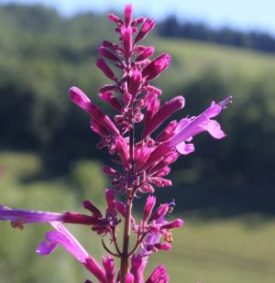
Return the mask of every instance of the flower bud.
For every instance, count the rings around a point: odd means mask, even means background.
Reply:
[[[151,216],[149,221],[151,222],[152,221],[159,219],[164,216],[168,213],[169,209],[170,208],[168,203],[164,203],[166,204],[161,204],[154,214]]]
[[[154,79],[162,72],[168,68],[171,60],[171,56],[168,54],[164,53],[159,56],[145,67],[142,73],[143,77],[146,77],[147,81],[153,80]]]
[[[114,73],[113,72],[104,60],[103,58],[98,58],[96,62],[97,67],[110,79],[116,81],[117,79]]]
[[[132,40],[132,28],[130,27],[126,27],[122,26],[120,31],[122,43],[123,43],[123,48],[125,57],[128,58],[131,54],[133,45]]]
[[[108,175],[113,176],[117,176],[118,174],[118,172],[114,169],[108,166],[104,166],[103,168],[103,172]]]
[[[172,186],[172,182],[171,180],[159,177],[151,177],[150,180],[150,182],[158,186],[158,187],[162,187],[163,189],[163,187]]]
[[[168,283],[169,281],[169,277],[166,271],[164,266],[162,265],[161,265],[156,268],[155,269],[149,277],[146,282],[147,283],[155,283],[159,282],[164,283]]]
[[[132,72],[132,73],[129,78],[128,88],[128,92],[134,97],[138,94],[139,89],[141,85],[142,79],[142,75],[140,71],[136,69]]]
[[[106,189],[105,191],[105,195],[107,203],[108,210],[113,213],[116,211],[116,202],[114,190],[110,189]]]
[[[183,220],[178,218],[178,219],[175,220],[163,225],[162,227],[161,225],[161,229],[168,229],[168,230],[170,229],[177,228],[181,227],[184,223],[184,221]]]
[[[155,24],[155,22],[151,19],[146,19],[143,24],[142,28],[141,29],[137,35],[135,39],[135,43],[141,40],[154,28]]]
[[[170,100],[164,104],[152,118],[147,124],[147,126],[143,134],[143,138],[149,135],[156,129],[175,112],[180,110],[184,107],[185,103],[185,99],[181,95]]]
[[[125,7],[124,12],[125,21],[125,25],[128,26],[131,24],[132,20],[132,6],[131,4],[127,4]]]
[[[114,109],[120,112],[122,108],[121,104],[120,103],[117,98],[113,96],[111,92],[101,92],[100,91],[99,96],[102,100],[106,102]]]
[[[172,247],[173,246],[169,243],[165,242],[166,243],[159,243],[154,245],[156,249],[157,248],[158,250],[162,250],[167,251],[171,249]]]
[[[136,62],[139,62],[144,60],[150,57],[154,54],[154,47],[152,46],[145,48],[140,55],[136,58]]]
[[[84,264],[87,269],[100,281],[98,282],[105,282],[106,275],[104,269],[100,266],[98,262],[90,256],[90,257],[87,258],[85,263]]]
[[[125,281],[123,282],[128,283],[134,283],[134,277],[132,273],[127,273],[125,277]]]
[[[107,257],[104,257],[102,263],[103,261],[103,266],[105,270],[106,276],[106,280],[105,282],[111,283],[115,283],[115,268],[114,261],[113,257],[109,256],[105,256]]]
[[[100,46],[98,49],[100,55],[103,56],[112,61],[120,61],[120,60],[116,55],[111,52],[106,48],[104,46]]]
[[[122,22],[120,18],[116,15],[112,13],[109,13],[111,14],[107,14],[109,15],[107,16],[109,20],[119,25],[123,23]]]
[[[88,210],[94,215],[92,216],[98,217],[102,217],[102,215],[100,211],[91,201],[87,200],[83,201],[83,207]]]
[[[72,102],[81,108],[90,115],[92,112],[93,105],[91,101],[87,96],[80,88],[74,86],[69,89],[69,97]]]
[[[155,205],[156,201],[156,197],[151,195],[149,195],[146,200],[145,207],[144,205],[143,220],[144,222],[147,221],[147,220],[150,216]]]

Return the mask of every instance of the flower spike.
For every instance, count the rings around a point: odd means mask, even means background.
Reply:
[[[170,279],[164,266],[157,266],[146,281],[144,274],[146,266],[151,256],[156,253],[172,249],[173,237],[172,230],[183,226],[184,222],[181,218],[171,219],[170,215],[175,207],[175,201],[159,204],[155,193],[156,188],[164,188],[172,185],[172,181],[169,177],[171,166],[181,156],[195,152],[195,136],[207,131],[215,140],[225,138],[225,133],[216,118],[233,101],[231,96],[219,102],[213,101],[207,109],[197,116],[183,116],[178,120],[169,121],[170,117],[185,106],[184,96],[177,96],[163,103],[161,101],[162,90],[153,85],[153,80],[170,67],[171,57],[167,52],[152,58],[156,49],[152,46],[144,46],[141,41],[155,28],[155,21],[144,17],[134,18],[132,4],[127,4],[122,17],[109,13],[108,18],[114,25],[118,38],[115,42],[103,41],[98,50],[97,66],[111,82],[101,87],[97,93],[102,102],[113,109],[114,114],[110,116],[79,88],[74,86],[69,89],[69,99],[88,114],[90,129],[99,135],[100,140],[97,144],[97,149],[107,148],[107,152],[112,156],[110,162],[103,167],[103,172],[111,178],[110,185],[105,191],[105,208],[91,200],[84,200],[83,207],[87,210],[87,214],[70,211],[61,213],[42,211],[15,209],[0,206],[0,220],[11,222],[13,227],[22,228],[27,223],[48,223],[55,229],[45,233],[45,240],[39,244],[36,251],[40,255],[47,255],[53,252],[58,246],[62,247],[89,271],[99,283],[168,283]],[[102,257],[102,263],[100,263],[84,249],[74,236],[65,228],[64,223],[86,225],[100,237],[103,248],[107,254]],[[137,198],[145,202],[139,218],[133,216],[133,206]],[[84,283],[93,283],[90,279]]]

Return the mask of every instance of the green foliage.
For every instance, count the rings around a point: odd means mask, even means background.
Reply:
[[[106,178],[103,174],[102,169],[102,165],[98,162],[86,160],[80,160],[74,164],[71,171],[71,176],[72,182],[71,184],[77,192],[76,194],[79,200],[88,199],[92,200],[95,204],[104,204],[104,189],[106,188],[107,182]]]

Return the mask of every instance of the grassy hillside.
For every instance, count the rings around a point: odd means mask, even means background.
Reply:
[[[223,221],[197,222],[186,216],[186,226],[174,234],[174,246],[169,255],[164,253],[158,255],[155,259],[155,263],[165,263],[170,271],[172,282],[183,283],[197,282],[200,278],[202,283],[218,282],[227,283],[255,283],[259,282],[266,283],[273,282],[275,274],[274,267],[275,262],[274,258],[275,254],[274,241],[275,225],[274,221],[266,221],[252,216],[245,219],[235,219]]]
[[[198,42],[199,41],[166,39],[156,38],[153,42],[157,47],[158,52],[167,52],[171,54],[173,59],[171,68],[167,72],[159,81],[163,87],[169,92],[169,88],[165,87],[164,83],[161,82],[164,78],[166,85],[169,80],[169,87],[176,85],[183,85],[183,84],[198,78],[205,73],[214,72],[218,74],[229,83],[234,84],[230,86],[238,93],[237,87],[239,86],[243,88],[242,84],[251,84],[251,82],[261,79],[265,76],[269,77],[275,74],[275,55],[263,53],[231,47],[227,47],[215,44]]]
[[[189,73],[196,74],[210,67],[217,67],[221,71],[228,74],[234,73],[237,71],[243,75],[243,77],[255,78],[267,71],[275,72],[275,57],[274,55],[236,48],[223,46],[219,45],[188,40],[172,40],[163,39],[155,41],[159,50],[165,50],[171,54]]]

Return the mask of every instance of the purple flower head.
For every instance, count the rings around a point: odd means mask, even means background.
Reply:
[[[170,250],[172,247],[173,236],[172,235],[171,229],[178,228],[183,225],[183,220],[177,219],[171,221],[167,221],[166,217],[173,209],[175,205],[174,202],[162,204],[157,208],[155,212],[152,211],[155,204],[155,200],[149,196],[146,201],[146,204],[144,210],[144,215],[148,215],[146,222],[142,220],[140,225],[136,225],[135,229],[138,233],[143,235],[143,240],[141,243],[140,248],[137,254],[139,256],[147,261],[148,257],[152,254],[161,250],[166,251]],[[150,209],[150,213],[148,213],[148,206]]]
[[[219,115],[223,109],[225,109],[228,104],[232,102],[230,98],[226,98],[226,99],[218,103],[212,102],[209,108],[208,108],[202,113],[199,116],[191,118],[185,118],[181,120],[178,124],[177,131],[178,132],[169,142],[169,146],[174,147],[180,145],[181,143],[189,140],[200,133],[206,131],[213,137],[217,139],[221,139],[221,138],[225,137],[225,133],[222,130],[219,123],[217,121],[210,119]]]
[[[71,87],[69,91],[69,99],[88,114],[92,131],[99,135],[98,149],[107,148],[113,163],[103,167],[103,172],[112,178],[110,188],[105,189],[106,209],[101,211],[90,199],[83,202],[84,208],[88,211],[87,215],[72,211],[60,213],[11,209],[0,205],[0,220],[11,221],[13,226],[21,228],[28,223],[49,223],[55,229],[46,233],[45,240],[37,247],[37,253],[44,255],[51,253],[57,246],[61,246],[97,278],[99,283],[169,283],[169,277],[164,267],[160,264],[145,282],[144,277],[145,268],[150,256],[159,251],[169,251],[172,247],[173,238],[172,229],[179,228],[185,223],[180,218],[172,219],[168,218],[175,206],[175,202],[161,204],[157,207],[157,197],[153,194],[156,187],[163,188],[173,185],[168,176],[171,170],[171,166],[180,156],[194,152],[193,138],[203,132],[207,132],[216,139],[224,138],[225,134],[216,118],[231,102],[231,96],[218,103],[214,102],[198,116],[186,116],[179,120],[169,121],[172,115],[185,107],[185,97],[177,96],[164,103],[159,99],[163,91],[152,85],[152,81],[169,67],[172,57],[165,52],[153,58],[155,47],[142,45],[141,42],[155,26],[155,21],[143,17],[134,18],[131,4],[125,6],[123,18],[113,14],[108,15],[109,20],[114,24],[118,39],[115,43],[104,40],[97,50],[99,54],[96,64],[100,71],[112,82],[101,87],[98,92],[99,98],[114,110],[114,116],[109,116],[78,87]],[[62,223],[80,224],[88,226],[100,236],[103,247],[108,255],[103,257],[102,266],[88,253]],[[134,218],[132,211],[135,200],[142,194],[147,194],[140,219]],[[115,256],[120,262],[120,269],[116,271]],[[117,236],[122,234],[122,240]],[[92,282],[86,279],[86,283]]]

